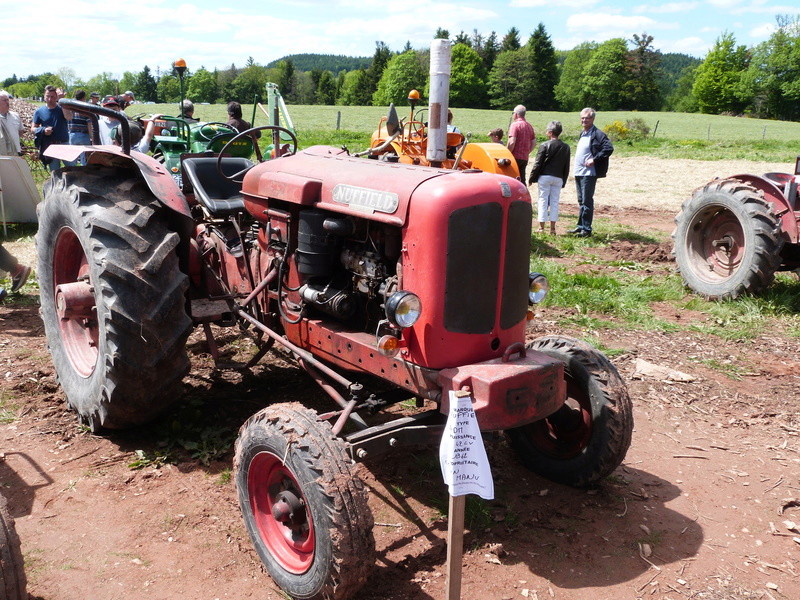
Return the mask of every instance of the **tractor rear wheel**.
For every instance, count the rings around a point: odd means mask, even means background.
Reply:
[[[591,346],[575,339],[558,336],[546,336],[533,341],[526,347],[564,362],[567,387],[567,401],[559,410],[545,419],[507,431],[511,443],[524,465],[532,471],[554,481],[577,487],[584,487],[608,475],[622,462],[630,445],[633,428],[632,405],[624,382],[616,369],[603,354]]]
[[[685,202],[676,218],[676,227],[673,234],[675,259],[685,285],[707,299],[724,299],[735,298],[744,293],[755,293],[769,286],[773,281],[775,272],[781,264],[781,251],[784,243],[780,227],[780,221],[760,192],[752,185],[733,179],[712,181]]]
[[[45,199],[39,210],[39,230],[36,238],[42,317],[57,376],[70,405],[92,429],[129,427],[149,421],[179,397],[177,391],[189,367],[185,345],[192,325],[185,308],[188,277],[180,271],[176,249],[180,237],[166,225],[168,213],[139,178],[123,170],[91,167],[60,172],[45,184]]]
[[[26,577],[24,571],[24,564],[21,549],[20,540],[16,532],[13,519],[8,511],[6,499],[0,495],[0,600],[27,600],[28,596],[26,589]]]
[[[300,599],[341,600],[351,597],[364,583],[374,563],[373,519],[367,503],[367,495],[341,440],[334,436],[328,423],[318,421],[316,413],[299,405],[273,405],[255,414],[242,426],[236,445],[234,464],[240,506],[248,532],[263,563],[277,585],[291,597]]]

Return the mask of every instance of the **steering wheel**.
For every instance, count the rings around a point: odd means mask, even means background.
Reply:
[[[236,183],[242,183],[246,173],[255,166],[255,164],[230,175],[223,172],[222,167],[222,159],[229,147],[236,141],[246,136],[252,136],[253,133],[265,130],[270,130],[274,132],[273,139],[278,138],[277,141],[280,142],[280,134],[285,132],[291,139],[292,146],[289,151],[285,153],[281,153],[279,142],[275,150],[276,158],[293,155],[297,150],[298,144],[295,134],[290,130],[283,127],[270,125],[263,126],[255,127],[242,131],[228,141],[218,154],[216,165],[218,173],[227,180]],[[261,155],[260,146],[256,142],[254,145],[259,163],[264,162],[264,157]]]
[[[212,138],[215,137],[221,133],[235,132],[235,130],[232,126],[219,122],[208,122],[202,124],[197,130],[198,139],[205,142],[211,142]],[[222,126],[226,130],[219,131],[209,126]],[[213,135],[209,135],[209,130],[205,129],[208,127],[213,131]]]

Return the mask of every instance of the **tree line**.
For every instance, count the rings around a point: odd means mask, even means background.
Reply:
[[[654,38],[645,32],[630,39],[616,38],[601,43],[585,42],[568,51],[557,51],[541,22],[524,42],[517,27],[512,27],[501,39],[496,32],[452,35],[440,27],[433,37],[453,40],[449,104],[454,107],[508,109],[522,103],[530,110],[577,110],[588,105],[600,110],[672,111],[741,114],[793,120],[800,119],[800,15],[795,17],[777,16],[777,28],[767,41],[752,48],[737,45],[733,33],[723,33],[703,60],[679,53],[663,53],[653,46]],[[298,54],[262,67],[251,56],[244,66],[209,70],[202,66],[185,74],[186,96],[197,102],[251,102],[263,93],[265,82],[274,81],[289,104],[372,105],[404,104],[411,88],[426,94],[430,50],[412,48],[410,42],[397,52],[378,40],[372,58]],[[181,96],[178,75],[145,66],[140,73],[126,72],[118,79],[104,72],[84,82],[76,78],[70,68],[17,80],[16,75],[2,84],[10,93],[24,97],[40,96],[44,85],[51,84],[112,94],[131,89],[139,100],[171,104]]]

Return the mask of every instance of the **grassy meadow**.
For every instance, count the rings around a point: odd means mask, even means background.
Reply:
[[[612,111],[598,113],[596,123],[602,130],[615,121],[625,122],[632,119],[642,119],[650,129],[650,135],[645,140],[616,142],[615,146],[617,155],[649,155],[661,158],[685,158],[705,160],[746,159],[758,161],[785,162],[800,154],[800,122],[791,122],[689,113]],[[288,109],[297,131],[301,148],[316,144],[345,145],[353,152],[367,148],[370,134],[387,111],[385,107],[290,105]],[[455,123],[463,133],[472,133],[471,141],[488,142],[488,131],[499,126],[506,132],[511,120],[511,111],[468,109],[453,109]],[[580,131],[579,112],[557,112],[529,111],[528,119],[539,134],[550,120],[560,120],[564,127],[563,140],[573,143]],[[205,121],[227,121],[225,104],[195,105],[195,117]],[[145,110],[150,113],[177,114],[177,104],[137,105],[128,108],[127,113],[132,116]],[[253,116],[253,105],[243,105],[243,117],[249,121]],[[266,124],[266,115],[256,108],[255,125]],[[397,107],[400,118],[408,118],[409,107]]]

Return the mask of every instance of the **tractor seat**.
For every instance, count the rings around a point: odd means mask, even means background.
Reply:
[[[217,156],[211,157],[194,157],[183,159],[182,164],[184,178],[190,183],[196,198],[213,215],[219,217],[231,216],[244,211],[244,203],[241,191],[241,184],[227,180],[217,170]],[[232,175],[254,165],[252,161],[245,158],[227,156],[222,158],[221,169],[225,174]]]

